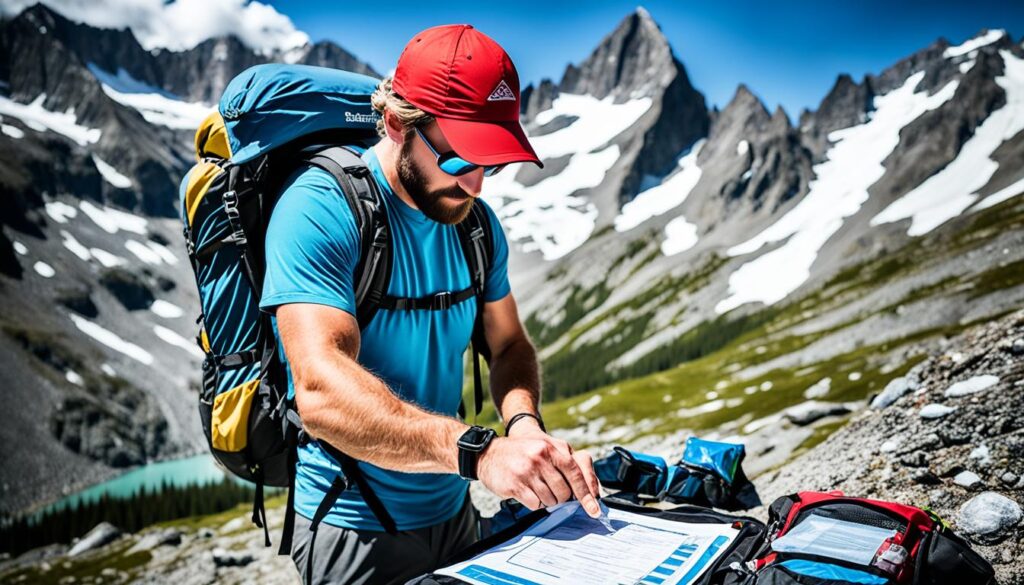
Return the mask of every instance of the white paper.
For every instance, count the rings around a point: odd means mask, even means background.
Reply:
[[[680,523],[612,509],[607,514],[615,531],[609,532],[599,520],[590,518],[577,502],[568,502],[550,509],[547,517],[517,537],[464,562],[436,571],[476,585],[632,585],[638,583],[646,585],[684,585],[694,582],[728,547],[739,531],[728,525]]]
[[[772,543],[772,549],[777,552],[813,554],[870,566],[872,560],[884,541],[896,535],[896,530],[870,526],[816,515],[811,515]]]

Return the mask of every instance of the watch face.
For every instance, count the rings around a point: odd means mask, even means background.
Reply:
[[[485,440],[493,431],[477,426],[472,427],[461,436],[458,442],[458,446],[463,449],[473,451],[477,451],[482,450],[485,446]]]

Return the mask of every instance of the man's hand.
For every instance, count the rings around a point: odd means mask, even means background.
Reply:
[[[567,501],[575,497],[591,517],[596,518],[601,514],[597,500],[600,494],[599,484],[594,471],[591,456],[585,451],[575,453],[567,442],[551,437],[538,428],[531,430],[524,420],[516,423],[511,436],[504,438],[495,438],[481,455],[478,462],[477,473],[482,483],[502,499],[513,497],[529,509],[553,506]]]

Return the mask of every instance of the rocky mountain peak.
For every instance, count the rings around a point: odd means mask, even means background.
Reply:
[[[849,127],[863,122],[871,109],[875,94],[871,78],[867,76],[862,83],[855,82],[849,74],[841,73],[817,110],[813,113],[806,111],[801,115],[800,130],[806,135],[808,143],[817,158],[822,157],[828,144],[827,139],[828,133],[837,129]]]
[[[740,84],[733,97],[719,115],[720,120],[736,120],[756,127],[760,127],[769,121],[771,117],[761,100],[744,84]]]
[[[568,65],[560,85],[560,90],[565,93],[586,94],[602,99],[613,95],[617,104],[639,97],[649,97],[670,83],[677,69],[682,67],[674,57],[670,46],[661,29],[645,9],[639,8],[622,20],[616,28],[606,36],[586,60],[578,66]]]

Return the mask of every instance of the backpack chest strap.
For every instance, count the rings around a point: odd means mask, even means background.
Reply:
[[[422,297],[403,297],[385,296],[381,299],[380,308],[394,310],[446,310],[457,304],[476,296],[478,292],[473,285],[459,291],[444,291]]]

